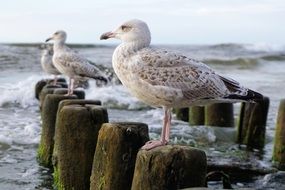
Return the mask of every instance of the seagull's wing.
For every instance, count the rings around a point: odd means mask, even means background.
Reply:
[[[56,61],[61,63],[64,67],[71,68],[73,71],[75,75],[82,77],[95,78],[93,79],[103,80],[107,82],[106,80],[107,80],[103,73],[94,65],[90,64],[88,60],[84,58],[75,52],[73,51],[65,51],[60,54],[60,56],[57,56],[55,57]]]
[[[41,58],[41,63],[43,70],[49,74],[52,74],[57,75],[61,74],[54,65],[52,59],[52,55],[49,55],[43,54]]]
[[[137,62],[136,66],[137,74],[140,79],[154,86],[162,86],[174,89],[181,90],[184,97],[191,100],[196,99],[210,99],[223,98],[228,96],[233,93],[242,94],[246,94],[247,89],[240,86],[237,82],[227,79],[216,74],[213,70],[203,63],[179,54],[162,50],[155,50],[147,48],[140,51],[134,58]]]

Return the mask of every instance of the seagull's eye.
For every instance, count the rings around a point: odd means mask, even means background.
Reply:
[[[132,28],[130,26],[122,25],[121,27],[122,31],[127,32]]]
[[[60,33],[56,32],[55,35],[58,35]]]

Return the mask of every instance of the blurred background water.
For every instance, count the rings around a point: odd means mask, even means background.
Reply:
[[[40,44],[0,44],[0,189],[52,189],[52,176],[49,170],[38,165],[36,158],[37,147],[40,139],[41,126],[38,102],[34,96],[34,86],[38,80],[51,77],[44,74],[40,65]],[[155,45],[158,47],[181,52],[185,55],[205,62],[221,74],[233,78],[248,87],[270,97],[270,108],[267,123],[266,144],[263,156],[252,157],[261,166],[270,166],[275,125],[279,101],[285,97],[285,90],[284,86],[285,80],[284,74],[285,68],[285,47],[279,46],[271,46],[264,44],[218,44],[216,45]],[[144,122],[149,125],[151,138],[157,138],[161,128],[162,111],[157,108],[150,108],[131,96],[123,86],[114,84],[106,87],[97,87],[94,82],[90,80],[90,88],[86,90],[86,99],[100,99],[108,109],[110,121],[135,121]],[[204,126],[196,126],[190,127],[187,123],[174,119],[171,131],[171,142],[181,144],[187,144],[203,148],[209,157],[213,158],[216,162],[232,162],[231,154],[226,154],[227,151],[240,151],[234,142],[236,132],[234,128],[227,129],[215,128]],[[111,59],[115,46],[111,45],[106,46],[84,45],[77,44],[71,46],[83,56],[97,64],[111,69]],[[273,189],[283,187],[282,180],[272,180],[283,174],[277,174],[264,176],[245,182],[235,182],[235,187],[254,187],[260,189]],[[235,116],[238,116],[240,104],[235,104]]]

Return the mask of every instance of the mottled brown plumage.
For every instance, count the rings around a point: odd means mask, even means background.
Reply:
[[[54,48],[53,62],[54,66],[63,74],[69,77],[70,79],[69,88],[68,93],[69,95],[73,93],[74,85],[74,79],[78,80],[78,79],[87,77],[88,78],[92,78],[100,80],[102,80],[105,82],[109,81],[107,79],[101,71],[95,66],[89,63],[89,61],[65,45],[66,38],[67,36],[66,32],[62,31],[56,31],[58,32],[54,33],[52,37],[45,41],[54,40],[53,50]]]
[[[122,25],[114,31],[103,34],[100,39],[116,38],[121,39],[122,43],[117,47],[113,55],[113,67],[121,82],[129,89],[132,94],[144,102],[152,106],[164,107],[165,113],[164,124],[160,141],[151,141],[142,148],[149,149],[166,144],[169,140],[169,132],[171,117],[171,108],[186,107],[216,102],[232,102],[256,99],[263,97],[260,94],[243,87],[234,80],[222,77],[206,65],[199,61],[192,59],[180,54],[161,49],[150,48],[151,37],[147,24],[139,20],[130,20]],[[128,31],[124,30],[127,25]]]

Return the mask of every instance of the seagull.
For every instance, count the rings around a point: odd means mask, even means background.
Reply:
[[[169,141],[171,118],[171,109],[187,107],[195,105],[203,105],[215,102],[225,102],[252,101],[262,99],[262,95],[256,92],[241,86],[238,82],[218,74],[204,63],[185,56],[181,54],[161,49],[157,49],[150,47],[151,37],[150,31],[146,23],[140,20],[134,19],[124,23],[111,32],[107,32],[101,35],[100,40],[112,38],[119,39],[123,42],[114,51],[112,59],[112,65],[116,74],[121,81],[123,85],[129,89],[130,93],[147,104],[156,107],[162,107],[164,111],[163,125],[160,140],[156,140],[148,141],[141,149],[149,150],[159,146],[166,145]]]
[[[69,81],[68,92],[66,95],[72,95],[75,86],[74,85],[74,80],[78,80],[78,78],[92,78],[98,80],[104,81],[107,84],[108,80],[102,72],[95,66],[91,64],[90,64],[88,60],[81,56],[71,49],[65,45],[65,40],[66,42],[67,35],[65,31],[59,30],[59,31],[55,32],[52,36],[45,41],[47,42],[51,40],[53,40],[54,41],[53,46],[54,53],[53,58],[53,62],[55,67],[63,74],[69,77]]]
[[[41,59],[41,65],[43,70],[48,74],[54,75],[53,85],[54,83],[54,86],[57,82],[57,76],[61,74],[55,67],[53,64],[52,58],[53,56],[53,52],[52,47],[48,46],[47,47],[46,46],[44,50],[43,48]]]

